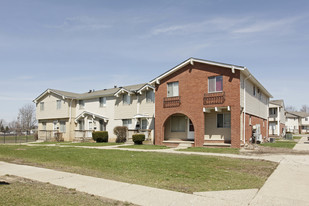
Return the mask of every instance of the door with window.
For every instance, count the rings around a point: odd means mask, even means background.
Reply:
[[[269,125],[269,134],[271,135],[275,135],[276,133],[276,123],[274,122],[270,122]]]
[[[191,120],[188,118],[188,125],[187,123],[188,127],[188,131],[187,138],[189,140],[194,140],[194,126]]]

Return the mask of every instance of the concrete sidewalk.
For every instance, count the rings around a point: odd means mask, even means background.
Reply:
[[[12,164],[10,163],[0,162],[0,176],[8,174],[42,182],[75,189],[79,191],[116,200],[130,202],[135,204],[149,206],[147,205],[158,206],[185,206],[190,205],[199,206],[212,205],[210,206],[221,205],[225,206],[230,205],[241,206],[248,205],[248,201],[251,200],[256,193],[256,190],[224,191],[218,193],[214,192],[209,192],[193,194],[189,194],[144,186],[125,183],[87,176],[64,172],[30,166]]]
[[[255,205],[253,206],[264,205],[268,206],[273,205],[287,206],[294,205],[301,206],[305,205],[309,206],[309,193],[308,195],[309,187],[309,155],[285,155],[277,168],[272,175],[271,175],[255,197],[250,203],[249,205]],[[295,146],[293,150],[302,151],[309,151],[309,145],[307,142],[307,136],[300,139],[300,140]]]
[[[295,146],[293,149],[293,150],[300,151],[309,151],[309,141],[308,139],[309,135],[304,135],[306,136],[303,136]]]

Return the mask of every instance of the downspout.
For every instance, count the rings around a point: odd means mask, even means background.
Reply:
[[[243,90],[244,96],[244,112],[243,110],[244,115],[243,126],[243,144],[245,144],[246,136],[245,132],[246,130],[245,122],[246,118],[246,80],[250,78],[251,78],[251,73],[249,76],[244,79],[243,83],[244,87],[244,92]]]

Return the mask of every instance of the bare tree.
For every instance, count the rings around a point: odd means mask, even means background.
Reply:
[[[309,113],[309,106],[307,105],[302,105],[301,109],[299,110],[302,112],[304,112]]]
[[[5,121],[2,119],[0,119],[0,128],[4,127]]]
[[[33,104],[27,104],[25,105],[19,109],[18,120],[18,121],[20,125],[22,130],[29,132],[32,128],[33,129],[36,123],[35,114],[35,108]]]
[[[8,124],[9,130],[9,131],[17,133],[20,133],[21,131],[21,127],[18,121],[12,121]]]
[[[285,109],[287,111],[292,112],[296,112],[297,110],[294,106],[290,105],[287,105]]]

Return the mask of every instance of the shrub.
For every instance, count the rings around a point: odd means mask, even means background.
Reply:
[[[133,142],[136,144],[142,144],[145,139],[145,135],[143,134],[133,134],[132,137]]]
[[[106,131],[96,131],[92,132],[92,137],[94,141],[99,142],[108,142],[108,132]]]
[[[116,139],[116,143],[122,143],[126,142],[127,133],[128,129],[126,126],[116,126],[113,131],[114,131],[114,133],[117,137]]]

